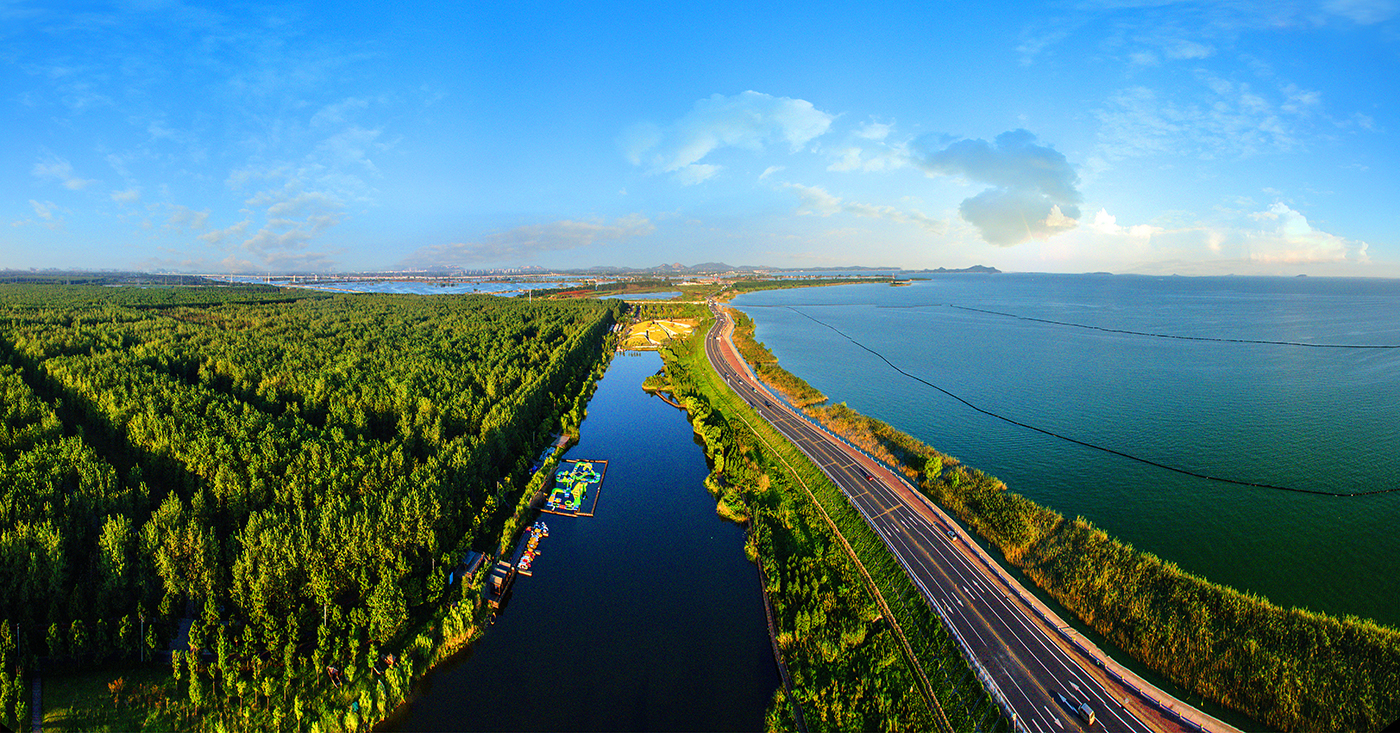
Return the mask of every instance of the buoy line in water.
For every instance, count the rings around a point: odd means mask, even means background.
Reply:
[[[1081,440],[1016,420],[980,407],[957,395],[935,384],[904,370],[877,351],[863,344],[839,329],[791,306],[785,306],[794,312],[835,332],[855,345],[882,360],[890,367],[904,376],[919,382],[959,402],[977,412],[1014,425],[1081,446],[1180,474],[1221,483],[1279,491],[1337,497],[1355,497],[1390,493],[1400,491],[1400,487],[1360,492],[1338,492],[1282,486],[1209,475],[1165,464],[1104,446]]]
[[[1346,349],[1400,349],[1400,344],[1337,344],[1213,337],[1201,337],[1126,330],[1038,318],[984,309],[952,304],[943,304],[948,307],[968,311],[1012,318],[1020,320],[1113,333],[1169,339],[1230,343]]]
[[[1176,340],[1317,348],[1342,349],[1400,349],[1400,344],[1343,344],[1214,337],[1192,336],[1127,330],[1033,317],[949,303],[936,303],[896,305],[869,303],[811,303],[800,307],[844,307],[862,305],[878,308],[895,309],[935,308],[945,307],[1032,322],[1119,334]],[[743,307],[790,308],[795,306],[767,305],[747,305]]]

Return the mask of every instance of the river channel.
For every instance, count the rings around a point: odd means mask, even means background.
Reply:
[[[720,519],[702,482],[709,470],[684,413],[640,390],[642,380],[662,367],[658,354],[626,353],[614,359],[590,403],[578,443],[566,457],[609,461],[594,517],[541,516],[550,528],[530,577],[519,577],[505,609],[473,648],[431,673],[416,690],[416,699],[384,728],[388,730],[758,730],[779,680],[769,644],[757,571],[743,556],[744,530]]]

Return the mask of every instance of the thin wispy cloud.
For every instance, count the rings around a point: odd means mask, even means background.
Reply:
[[[522,226],[488,235],[474,241],[421,247],[401,263],[402,267],[416,268],[489,265],[524,262],[542,253],[570,250],[607,242],[616,242],[652,234],[655,230],[654,224],[644,216],[634,214],[605,223],[601,220],[561,220],[543,224]]]
[[[1125,89],[1112,96],[1095,114],[1100,123],[1100,154],[1109,161],[1151,155],[1236,158],[1264,153],[1286,152],[1301,148],[1313,137],[1313,116],[1321,110],[1321,93],[1288,83],[1277,89],[1261,89],[1249,83],[1229,80],[1200,70],[1194,74],[1195,92],[1182,99],[1180,93],[1168,95],[1143,85]]]
[[[72,165],[67,159],[49,156],[33,164],[31,174],[40,181],[55,182],[72,191],[80,191],[99,181],[89,179],[85,179],[75,174]]]
[[[813,215],[825,217],[842,212],[868,218],[881,219],[903,224],[915,225],[933,234],[944,234],[947,230],[946,222],[913,210],[908,210],[886,205],[878,205],[847,201],[829,193],[819,186],[807,186],[786,182],[783,186],[797,194],[801,202],[797,211],[801,215]]]
[[[730,147],[759,151],[770,145],[786,146],[793,152],[799,151],[809,142],[827,132],[834,117],[817,109],[805,100],[773,96],[754,91],[746,91],[731,97],[719,94],[697,101],[689,113],[667,126],[661,127],[651,123],[639,123],[626,130],[618,141],[625,156],[633,165],[646,165],[651,171],[673,173],[681,183],[691,185],[708,179],[720,172],[721,166],[699,163],[714,151]]]

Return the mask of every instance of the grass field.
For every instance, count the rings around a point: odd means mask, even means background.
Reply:
[[[693,332],[696,324],[692,319],[678,319],[676,320],[647,320],[639,322],[630,327],[623,342],[623,348],[630,350],[653,350],[675,338],[685,338]]]
[[[46,676],[42,679],[43,727],[44,731],[127,731],[145,728],[168,729],[182,727],[180,718],[167,701],[173,689],[168,667],[151,665],[137,668],[127,667],[98,670],[66,675]],[[119,678],[123,681],[118,691],[114,694],[111,684]],[[95,700],[108,700],[106,705],[93,705]]]

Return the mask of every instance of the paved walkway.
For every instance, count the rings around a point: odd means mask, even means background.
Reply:
[[[33,733],[41,733],[42,717],[42,679],[37,675],[33,678],[32,689],[32,711],[31,720]]]

